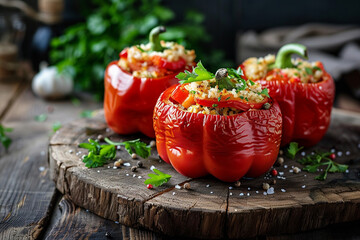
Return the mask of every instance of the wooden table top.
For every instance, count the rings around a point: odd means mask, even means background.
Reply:
[[[53,131],[52,127],[55,122],[66,123],[80,117],[81,112],[85,110],[94,110],[102,107],[102,103],[97,103],[85,96],[77,96],[81,104],[76,104],[70,99],[58,101],[45,101],[35,96],[32,92],[29,77],[23,77],[9,81],[0,81],[0,122],[6,127],[13,128],[13,132],[8,134],[13,140],[8,152],[0,145],[0,239],[170,239],[165,236],[159,235],[149,231],[135,229],[124,226],[112,221],[104,219],[86,210],[76,206],[70,201],[66,199],[56,190],[54,182],[50,180],[48,161],[48,141]],[[352,222],[333,225],[321,229],[293,234],[274,236],[259,236],[260,239],[351,239],[360,239],[360,221]],[[37,122],[34,117],[41,114],[47,114],[47,120],[43,122]]]

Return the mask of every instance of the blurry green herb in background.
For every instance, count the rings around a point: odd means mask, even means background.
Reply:
[[[161,39],[169,41],[175,41],[183,45],[188,49],[193,49],[196,51],[197,61],[201,60],[208,66],[210,71],[215,71],[217,66],[225,67],[232,66],[232,62],[224,60],[224,52],[218,50],[209,50],[207,44],[211,39],[202,24],[204,20],[204,15],[192,10],[188,11],[183,21],[172,25],[171,21],[175,18],[174,12],[170,9],[161,5],[161,0],[143,0],[139,1],[129,0],[113,0],[109,1],[101,0],[91,0],[92,7],[84,10],[86,21],[67,28],[63,36],[52,39],[50,56],[53,64],[56,64],[60,71],[64,71],[71,75],[74,79],[76,88],[94,93],[98,100],[102,100],[104,88],[103,80],[105,68],[111,61],[119,59],[118,54],[123,48],[141,43],[148,43],[148,35],[151,29],[159,25],[165,25],[167,28],[167,32],[161,35]]]

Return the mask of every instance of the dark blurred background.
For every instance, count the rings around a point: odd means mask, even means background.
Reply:
[[[0,36],[4,37],[4,19],[16,13],[23,25],[19,31],[23,34],[15,41],[19,48],[20,60],[31,61],[34,71],[38,71],[39,63],[44,60],[70,72],[76,79],[77,89],[93,92],[101,99],[102,75],[107,62],[118,58],[119,51],[126,46],[146,42],[149,29],[159,24],[165,24],[169,29],[169,33],[163,37],[167,40],[172,39],[196,50],[198,57],[212,71],[221,66],[230,66],[235,67],[251,54],[258,55],[268,52],[276,52],[278,45],[288,41],[287,35],[294,35],[300,26],[305,26],[306,31],[299,35],[299,42],[309,40],[310,56],[312,48],[321,61],[332,60],[328,65],[332,67],[342,62],[344,48],[347,43],[359,44],[360,34],[357,30],[360,25],[360,1],[352,0],[287,1],[283,0],[270,1],[262,0],[255,1],[249,0],[184,0],[180,1],[168,0],[107,0],[76,1],[66,0],[31,0],[23,1],[38,13],[44,11],[48,2],[63,3],[60,22],[48,23],[28,16],[16,7],[5,7],[5,3],[14,1],[0,0]],[[337,82],[337,97],[344,94],[345,98],[355,102],[339,104],[351,105],[351,110],[358,110],[357,101],[360,97],[360,62],[347,58],[348,64],[333,71]],[[47,14],[59,14],[49,8]],[[323,39],[325,47],[321,47],[321,39]],[[313,23],[325,25],[312,26]]]

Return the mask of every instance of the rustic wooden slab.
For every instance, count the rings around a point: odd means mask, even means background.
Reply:
[[[89,137],[95,138],[99,135],[108,136],[116,141],[132,139],[140,136],[120,136],[107,129],[102,113],[91,119],[83,119],[72,122],[60,129],[50,140],[49,153],[50,173],[60,191],[69,199],[78,205],[108,219],[133,227],[141,227],[166,234],[186,237],[217,238],[226,237],[230,238],[249,237],[268,234],[290,233],[323,227],[330,224],[360,219],[360,117],[334,109],[331,126],[324,139],[317,146],[304,151],[307,155],[316,150],[329,150],[334,148],[337,154],[342,155],[337,157],[338,162],[349,164],[349,172],[345,173],[329,174],[328,179],[322,182],[313,179],[317,174],[303,172],[295,174],[290,171],[293,166],[301,166],[293,160],[286,159],[285,166],[276,168],[282,175],[274,186],[275,194],[263,195],[262,182],[272,181],[273,177],[262,176],[256,179],[243,179],[241,188],[234,188],[230,183],[223,183],[211,177],[196,179],[189,179],[175,172],[171,166],[159,160],[154,149],[151,158],[143,161],[145,167],[134,173],[130,171],[130,166],[119,169],[112,169],[112,162],[101,168],[87,169],[81,161],[82,155],[87,154],[86,150],[77,148],[78,143],[85,142]],[[143,183],[152,165],[173,176],[166,185],[149,191]],[[133,165],[137,165],[124,150],[120,150],[117,155]],[[175,184],[181,185],[188,181],[192,185],[192,190],[176,189]],[[151,140],[142,137],[145,142]]]

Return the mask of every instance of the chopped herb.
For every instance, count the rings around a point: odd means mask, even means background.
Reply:
[[[316,153],[313,155],[309,155],[297,161],[300,163],[306,166],[302,170],[307,171],[313,173],[318,171],[322,166],[326,166],[326,169],[319,175],[314,178],[317,180],[325,180],[327,177],[328,172],[345,172],[348,168],[348,166],[344,164],[340,164],[333,161],[329,156],[333,153],[329,152],[324,152],[320,153]]]
[[[207,71],[202,64],[200,60],[195,68],[193,68],[192,72],[185,70],[185,72],[181,72],[175,77],[182,81],[179,81],[181,84],[199,81],[209,80],[215,77],[213,73]]]
[[[230,97],[228,97],[225,99],[226,101],[230,99]]]
[[[315,65],[312,69],[315,71],[322,71],[321,68],[320,68],[316,66]]]
[[[93,116],[93,111],[89,110],[85,110],[80,113],[80,117],[85,118],[92,118]]]
[[[77,107],[78,105],[79,107],[81,103],[79,99],[77,98],[72,98],[71,101],[73,105]]]
[[[247,97],[244,98],[246,99],[244,100],[249,101]]]
[[[11,128],[5,128],[1,123],[0,126],[0,141],[5,148],[7,150],[11,144],[12,142],[11,138],[9,138],[6,134],[7,132],[11,132],[14,130]]]
[[[299,73],[294,73],[294,75],[298,77],[299,75]]]
[[[220,102],[222,97],[222,96],[221,94],[218,98],[218,102]]]
[[[34,117],[35,121],[42,122],[46,121],[47,119],[47,114],[42,114],[38,115]]]
[[[55,132],[59,130],[62,126],[60,122],[58,121],[54,123],[53,122],[52,128],[53,132]]]
[[[266,96],[269,98],[270,98],[270,97],[268,93],[268,89],[267,88],[263,88],[265,89],[261,89],[263,90],[259,93]]]
[[[248,80],[251,86],[255,85],[255,84],[252,80]]]
[[[90,139],[89,138],[89,143],[80,143],[78,147],[88,149],[88,155],[86,155],[83,159],[83,163],[84,161],[86,167],[91,168],[100,167],[104,165],[108,160],[111,160],[115,158],[116,154],[116,149],[114,145],[100,145],[97,141]]]
[[[142,52],[147,52],[138,45],[135,47],[138,47],[136,48]]]
[[[219,105],[217,104],[213,104],[212,107],[217,107]]]
[[[155,168],[153,169],[154,173],[151,173],[147,175],[151,178],[145,180],[144,184],[147,185],[147,184],[151,184],[156,187],[163,185],[163,184],[168,182],[172,176],[168,174],[166,174]]]
[[[312,75],[313,73],[311,68],[307,67],[305,67],[305,70],[307,74]]]
[[[105,138],[105,141],[110,144],[119,146],[120,145],[124,145],[125,147],[125,148],[130,155],[134,153],[134,152],[138,155],[143,158],[147,158],[150,156],[151,152],[151,147],[149,146],[145,143],[140,141],[140,139],[133,140],[129,141],[119,142],[114,142],[107,138]]]
[[[303,149],[303,147],[299,147],[298,143],[294,142],[291,142],[289,145],[287,152],[289,157],[293,159],[294,159],[296,154],[302,149]]]
[[[245,98],[242,96],[239,97],[243,100]]]
[[[196,91],[194,90],[190,90],[191,95],[192,94],[196,94]]]

